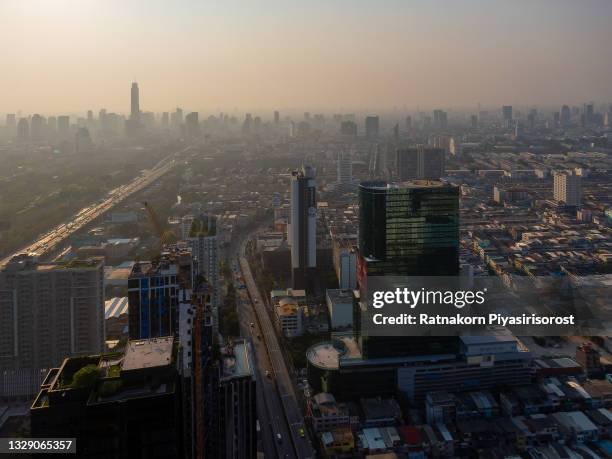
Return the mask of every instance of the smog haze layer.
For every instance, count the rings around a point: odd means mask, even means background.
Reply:
[[[604,0],[498,1],[317,1],[301,2],[205,1],[111,0],[97,1],[5,0],[0,3],[0,40],[4,43],[0,95],[4,112],[47,113],[68,112],[100,107],[123,113],[128,112],[126,81],[137,80],[143,90],[142,106],[151,111],[168,110],[178,105],[205,112],[266,109],[359,110],[400,107],[474,107],[479,103],[492,106],[503,104],[555,105],[611,100],[612,61],[610,56],[612,3]]]

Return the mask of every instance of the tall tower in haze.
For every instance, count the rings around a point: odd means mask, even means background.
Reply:
[[[315,169],[304,165],[301,170],[293,172],[291,180],[291,217],[289,233],[291,248],[292,280],[292,288],[297,289],[311,289],[313,281],[312,275],[316,265],[316,196]]]
[[[134,120],[138,120],[140,118],[139,95],[139,90],[137,82],[133,82],[131,88],[131,110],[130,119]]]

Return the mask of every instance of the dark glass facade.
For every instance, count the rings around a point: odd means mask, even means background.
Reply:
[[[459,191],[457,187],[438,181],[415,181],[389,185],[385,182],[367,182],[360,185],[359,193],[360,205],[360,233],[359,242],[361,271],[368,276],[454,276],[459,274]],[[459,347],[457,337],[431,337],[427,338],[405,337],[368,337],[357,331],[359,342],[364,358],[379,358],[399,356],[455,353]]]
[[[458,274],[459,230],[459,192],[457,187],[435,181],[417,181],[404,184],[388,185],[384,182],[366,182],[360,186],[360,255],[367,261],[367,275],[449,276]]]
[[[169,274],[154,268],[143,271],[133,270],[128,282],[129,320],[129,339],[143,339],[176,334],[178,325],[178,283],[176,273]]]

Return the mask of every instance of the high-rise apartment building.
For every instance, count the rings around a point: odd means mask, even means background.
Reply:
[[[581,184],[581,176],[577,175],[572,171],[558,171],[554,173],[554,199],[559,202],[563,203],[567,206],[580,206],[582,197]]]
[[[59,365],[67,356],[84,355],[101,352],[104,348],[104,264],[102,259],[76,260],[66,263],[55,263],[39,262],[35,256],[21,255],[14,258],[0,270],[0,369],[30,369],[37,370]]]
[[[215,309],[219,307],[221,300],[219,280],[219,246],[217,235],[217,220],[215,216],[211,215],[202,215],[193,219],[186,241],[191,250],[196,263],[196,272],[205,278],[211,288],[211,304]]]
[[[296,289],[311,288],[313,271],[316,266],[316,222],[317,221],[315,171],[313,167],[303,166],[301,170],[293,172],[291,180],[291,206],[289,236],[291,247],[292,287]]]
[[[345,192],[350,190],[353,188],[352,167],[352,156],[350,152],[344,151],[338,152],[337,167],[337,181],[336,188],[338,191]]]

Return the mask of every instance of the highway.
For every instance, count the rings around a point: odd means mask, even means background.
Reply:
[[[88,225],[128,197],[132,194],[141,190],[157,180],[172,169],[175,165],[177,156],[188,151],[192,147],[188,147],[180,151],[173,153],[160,161],[154,166],[144,172],[129,183],[118,187],[110,191],[105,198],[82,209],[67,223],[63,223],[52,229],[34,242],[1,260],[0,267],[9,262],[12,257],[24,253],[36,253],[41,257],[58,249],[72,234]]]
[[[241,337],[251,339],[257,389],[257,410],[261,433],[260,434],[261,443],[258,448],[266,458],[296,458],[290,439],[289,429],[284,419],[282,405],[272,378],[267,375],[272,375],[272,369],[264,342],[261,337],[261,331],[247,291],[237,288],[237,311],[240,321]],[[242,283],[240,271],[237,261],[233,261],[232,266],[234,274],[234,285],[238,288]],[[281,435],[280,442],[276,433]]]
[[[271,384],[264,384],[264,392],[273,429],[280,429],[283,445],[292,443],[293,447],[290,454],[284,447],[280,452],[279,457],[296,457],[300,459],[315,458],[315,453],[307,433],[303,437],[300,432],[306,432],[304,420],[284,358],[278,342],[275,329],[264,303],[257,288],[247,260],[244,256],[244,244],[243,242],[239,259],[241,271],[257,317],[255,327],[261,338],[254,338],[254,344],[261,349],[255,353],[259,356],[265,350],[271,367],[269,380],[273,380],[275,386],[274,395],[270,398],[268,388]],[[280,407],[276,402],[280,397]]]

